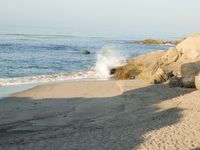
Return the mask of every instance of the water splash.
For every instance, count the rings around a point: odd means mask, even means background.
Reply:
[[[110,75],[111,69],[124,65],[126,62],[126,57],[118,50],[114,49],[111,47],[104,47],[104,49],[103,47],[99,53],[97,53],[97,59],[94,70],[95,70],[96,76],[98,78],[102,78],[107,79],[111,77],[111,73]]]

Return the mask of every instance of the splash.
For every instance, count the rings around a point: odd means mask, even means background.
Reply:
[[[124,65],[126,63],[126,59],[119,50],[116,50],[110,47],[104,47],[97,55],[97,59],[94,70],[95,70],[95,71],[97,78],[100,78],[107,79],[111,77],[110,71],[111,73],[111,69]]]

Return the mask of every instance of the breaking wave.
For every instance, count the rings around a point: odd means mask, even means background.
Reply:
[[[110,47],[104,47],[97,55],[96,63],[94,68],[95,72],[97,78],[102,78],[107,79],[111,77],[111,70],[114,68],[124,65],[126,63],[126,59],[119,50],[116,50]]]
[[[67,73],[61,73],[46,75],[41,75],[29,77],[24,77],[6,78],[4,79],[0,78],[0,86],[18,85],[27,84],[41,83],[45,83],[61,81],[71,81],[75,80],[92,79],[90,80],[95,79],[95,72],[93,71],[88,71],[86,72]]]

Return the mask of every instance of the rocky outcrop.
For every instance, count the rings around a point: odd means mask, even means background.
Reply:
[[[159,61],[157,61],[153,63],[146,69],[135,78],[138,79],[143,80],[149,83],[154,84],[161,83],[167,80],[168,78],[167,74],[164,71],[161,67],[161,64],[160,66]]]
[[[165,45],[170,44],[171,45],[175,45],[179,44],[182,40],[174,41],[168,41],[162,40],[148,39],[144,39],[146,40],[136,41],[133,43],[140,44],[154,44]]]
[[[176,47],[181,54],[181,58],[176,62],[181,65],[181,75],[184,88],[185,87],[195,87],[195,76],[199,73],[200,69],[200,34],[197,34],[190,36],[184,40],[184,41],[177,45],[177,47]]]
[[[175,47],[169,49],[169,50],[165,51],[161,51],[150,53],[145,55],[139,56],[129,61],[128,64],[122,67],[116,69],[115,74],[116,79],[132,79],[134,78],[143,80],[149,83],[155,84],[158,83],[162,83],[168,80],[168,83],[172,86],[182,86],[191,88],[195,87],[195,77],[200,71],[200,34],[196,34],[188,37],[181,42]]]
[[[180,56],[180,55],[177,49],[175,48],[170,48],[169,50],[164,53],[161,57],[152,63],[151,64],[151,65],[142,71],[136,78],[139,79],[143,80],[150,83],[160,83],[164,82],[168,80],[168,73],[172,72],[170,71],[172,70],[166,70],[165,67],[176,61]]]
[[[195,62],[200,60],[200,34],[195,34],[197,35],[190,36],[187,38],[182,42],[175,47],[179,50],[178,51],[182,54],[182,56],[178,61],[178,62],[183,63]]]
[[[122,67],[116,68],[114,72],[115,79],[133,79],[144,70],[150,66],[153,62],[157,60],[165,54],[165,52],[163,51],[159,51],[155,52],[152,52],[147,55],[144,55],[138,56],[128,61],[127,65],[126,65]]]

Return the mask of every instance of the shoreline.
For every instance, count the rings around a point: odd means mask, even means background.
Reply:
[[[12,94],[25,91],[26,90],[30,89],[36,86],[38,86],[38,84],[23,84],[21,85],[16,85],[2,86],[0,88],[0,100],[6,98],[6,97],[10,97]]]
[[[107,79],[109,80],[105,79],[79,79],[75,80],[76,79],[72,80],[66,80],[62,81],[64,80],[56,81],[43,82],[33,83],[29,83],[13,85],[8,85],[0,86],[0,99],[1,99],[12,96],[13,94],[22,92],[33,88],[38,86],[54,84],[71,83],[84,82],[88,82],[92,81],[90,82],[97,81],[111,81],[114,79]]]

